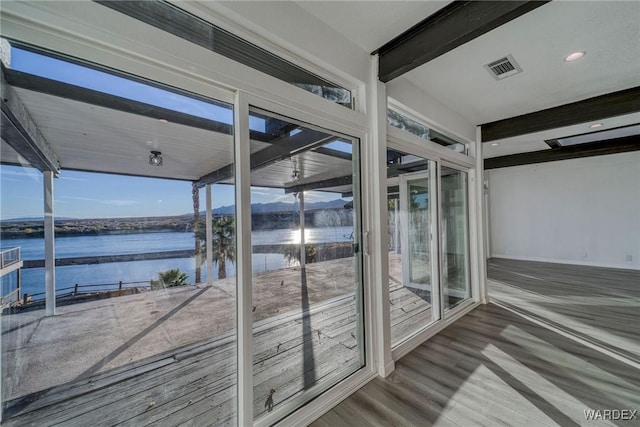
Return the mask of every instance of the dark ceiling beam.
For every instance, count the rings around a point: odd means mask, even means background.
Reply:
[[[636,112],[640,112],[640,86],[591,98],[563,105],[481,125],[482,142],[487,142],[568,126],[589,122]]]
[[[392,164],[387,166],[387,178],[391,178],[408,173],[427,170],[428,160],[418,160],[410,163],[398,164]]]
[[[286,135],[271,141],[272,145],[254,153],[250,157],[251,170],[264,167],[277,161],[286,159],[304,150],[310,149],[326,143],[329,139],[334,139],[335,137],[326,133],[309,129],[305,129],[300,132],[292,136]],[[196,183],[198,187],[202,187],[208,184],[215,184],[226,180],[234,176],[234,165],[230,164],[201,177]]]
[[[10,69],[4,70],[6,80],[11,86],[98,106],[123,112],[147,117],[159,120],[163,119],[169,122],[229,135],[233,133],[233,126],[229,124],[180,112],[98,91]],[[251,131],[251,139],[263,142],[271,142],[273,136],[259,132]]]
[[[17,93],[1,76],[1,82],[2,96],[0,100],[1,119],[0,119],[2,139],[34,167],[41,171],[53,171],[55,175],[59,176],[60,163],[55,152],[39,130]]]
[[[373,54],[379,54],[379,80],[385,83],[450,51],[536,8],[548,3],[548,1],[454,1],[376,50]]]
[[[352,185],[353,179],[353,175],[346,175],[348,176],[336,177],[312,182],[308,182],[293,186],[285,188],[285,194],[296,193],[301,191],[305,191],[316,190],[324,188],[340,187],[343,186]]]
[[[351,161],[352,157],[351,153],[349,153],[329,148],[325,147],[318,147],[313,150],[314,152],[322,154],[333,157]]]
[[[485,159],[484,162],[484,169],[487,170],[515,166],[555,161],[612,154],[635,151],[640,150],[640,135],[634,135],[625,137],[559,148],[516,154]]]

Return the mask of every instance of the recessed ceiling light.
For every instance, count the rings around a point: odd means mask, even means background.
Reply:
[[[169,122],[165,119],[163,118],[161,118],[159,119],[158,120],[163,123],[167,123]]]
[[[494,147],[499,145],[499,143],[491,143],[490,145]]]
[[[567,62],[572,62],[577,60],[583,57],[586,53],[585,51],[580,51],[572,53],[571,54],[566,57],[565,57],[564,61]]]
[[[592,129],[601,127],[604,125],[601,123],[597,123],[590,125],[590,129],[591,127]]]

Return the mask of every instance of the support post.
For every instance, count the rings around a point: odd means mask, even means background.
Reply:
[[[50,171],[43,171],[44,195],[44,230],[45,252],[45,312],[46,316],[52,316],[56,314],[55,285],[55,242],[54,219],[54,205],[53,184],[54,172]]]
[[[399,241],[399,237],[398,233],[399,227],[399,198],[395,200],[394,207],[394,238],[395,254],[399,254],[399,248],[400,250]]]
[[[238,365],[237,374],[238,399],[237,406],[237,425],[244,426],[253,425],[253,377],[252,330],[253,323],[252,296],[252,254],[251,231],[251,181],[249,118],[248,100],[243,92],[237,91],[234,109],[235,161],[236,234],[237,242],[236,258],[237,262],[237,338]]]
[[[485,247],[486,248],[487,231],[485,225],[484,171],[483,151],[482,142],[482,132],[481,127],[477,127],[476,132],[476,139],[475,143],[472,147],[472,153],[475,158],[475,166],[472,185],[473,191],[470,193],[473,197],[472,202],[471,223],[473,227],[471,235],[471,257],[472,267],[477,281],[474,287],[474,291],[476,295],[475,299],[482,304],[487,304],[489,300],[488,293]]]
[[[369,271],[373,288],[372,326],[374,330],[373,338],[374,366],[377,365],[378,374],[383,377],[387,376],[396,368],[391,353],[390,313],[389,290],[388,230],[388,208],[386,158],[387,97],[385,84],[378,80],[378,55],[371,56],[370,63],[369,90],[367,94],[369,111],[371,136],[371,144],[366,144],[365,153],[367,166],[365,170],[371,174],[362,179],[366,186],[365,191],[370,214],[367,228],[370,234],[372,250],[367,250]]]
[[[212,236],[213,231],[212,228],[212,193],[211,184],[206,184],[206,226],[205,230],[206,234],[206,257],[207,285],[210,286],[213,284],[213,259]]]
[[[306,268],[306,253],[305,230],[305,219],[304,196],[304,191],[300,191],[298,194],[299,201],[300,221],[299,230],[300,228],[300,264],[301,268]]]

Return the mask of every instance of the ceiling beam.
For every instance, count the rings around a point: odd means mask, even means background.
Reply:
[[[567,104],[481,125],[482,142],[487,142],[568,126],[595,121],[640,111],[640,86],[607,94]]]
[[[373,52],[379,55],[379,80],[385,83],[450,51],[530,11],[547,3],[549,1],[454,1],[409,29]]]
[[[299,152],[313,148],[323,144],[331,139],[335,139],[335,136],[322,132],[309,129],[305,129],[292,136],[284,135],[270,142],[273,144],[250,155],[251,170],[264,167],[277,161],[286,159]],[[197,186],[200,188],[208,184],[215,184],[226,180],[234,176],[234,165],[230,164],[201,177],[197,182]]]
[[[408,163],[391,164],[387,166],[387,178],[391,178],[408,173],[416,172],[421,171],[426,171],[428,166],[428,160],[424,159]]]
[[[2,96],[0,100],[1,118],[1,129],[2,139],[34,167],[41,171],[53,171],[55,176],[59,176],[60,163],[56,153],[44,137],[15,90],[2,78],[1,84]]]
[[[588,143],[559,148],[510,155],[484,159],[484,169],[487,170],[515,166],[571,159],[620,153],[640,150],[640,135],[634,135],[625,137],[602,141]]]
[[[317,190],[323,188],[341,187],[342,186],[352,185],[353,179],[353,175],[346,175],[348,176],[336,177],[312,182],[308,182],[285,188],[285,194],[296,193],[303,191]]]
[[[230,124],[192,115],[153,105],[74,85],[10,69],[5,69],[5,79],[11,86],[98,106],[128,113],[179,124],[187,126],[230,135],[234,127]],[[252,131],[250,136],[254,140],[264,142],[270,142],[274,137],[260,132]]]

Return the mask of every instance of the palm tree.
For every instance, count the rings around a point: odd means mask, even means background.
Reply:
[[[236,258],[235,245],[235,231],[234,218],[230,215],[212,219],[212,239],[213,261],[218,263],[218,278],[222,279],[226,278],[226,262],[235,263]],[[196,236],[201,246],[200,255],[198,265],[202,264],[206,258],[206,227],[203,225],[196,230]]]
[[[159,280],[159,284],[165,287],[170,287],[183,286],[188,285],[188,275],[180,270],[178,269],[172,269],[164,271],[158,273]]]
[[[198,237],[198,233],[199,231],[198,226],[200,225],[199,200],[199,190],[197,186],[196,182],[192,182],[192,196],[194,217],[193,228],[194,233],[196,237],[195,242],[195,252],[196,262],[195,279],[195,283],[201,283],[201,271],[200,266],[202,262],[200,259],[201,248],[200,241]]]

